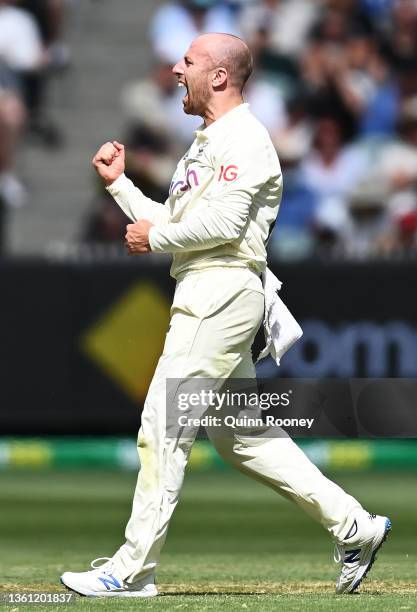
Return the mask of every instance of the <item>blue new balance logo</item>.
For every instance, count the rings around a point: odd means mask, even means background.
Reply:
[[[359,555],[361,551],[361,549],[357,549],[353,550],[347,551],[345,553],[344,563],[355,563],[359,561]]]
[[[99,577],[98,580],[100,580],[106,588],[107,590],[111,590],[111,587],[120,588],[121,588],[121,585],[115,577],[109,574],[110,575],[106,575],[106,577]]]

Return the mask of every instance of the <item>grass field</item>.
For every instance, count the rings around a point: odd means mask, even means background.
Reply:
[[[417,610],[417,537],[416,532],[417,482],[416,473],[375,473],[337,476],[337,481],[362,500],[369,510],[389,514],[393,521],[393,530],[360,594],[351,596],[335,596],[333,590],[338,568],[332,561],[332,543],[327,534],[301,511],[269,490],[236,472],[188,473],[181,501],[172,523],[158,576],[158,582],[162,596],[151,600],[93,600],[79,597],[69,610],[85,610],[218,610],[222,604],[229,610]],[[6,591],[62,591],[58,576],[65,570],[85,570],[94,557],[111,555],[123,540],[123,528],[128,517],[135,477],[133,473],[72,471],[28,472],[6,471],[0,474],[0,553],[1,590]],[[36,610],[61,610],[66,606],[32,606]],[[31,607],[7,606],[16,612]]]

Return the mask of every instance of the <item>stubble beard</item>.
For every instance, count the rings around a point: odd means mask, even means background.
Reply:
[[[205,82],[200,84],[188,88],[188,101],[184,105],[183,109],[185,114],[204,117],[207,108],[209,103],[210,97],[210,91],[208,86]]]

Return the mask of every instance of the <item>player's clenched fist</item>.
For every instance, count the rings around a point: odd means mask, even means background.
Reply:
[[[124,146],[116,141],[108,142],[102,145],[92,160],[92,163],[99,175],[107,186],[115,181],[125,170],[125,151]]]
[[[126,228],[125,244],[129,255],[136,255],[151,252],[149,241],[149,230],[154,226],[151,222],[145,219],[141,219],[133,224],[128,224]]]

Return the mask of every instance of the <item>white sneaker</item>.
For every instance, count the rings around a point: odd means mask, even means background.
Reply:
[[[93,597],[140,597],[144,598],[157,596],[158,592],[154,582],[154,576],[150,575],[144,579],[131,584],[127,583],[115,566],[112,559],[105,557],[94,560],[91,564],[92,570],[84,572],[65,572],[61,577],[61,582],[70,589],[82,595]],[[101,566],[97,566],[98,561],[106,561]]]
[[[372,514],[368,514],[358,519],[354,519],[343,542],[335,545],[334,561],[341,564],[341,573],[336,584],[336,593],[340,594],[345,593],[352,593],[358,588],[372,566],[375,560],[378,551],[384,542],[391,529],[391,522],[389,518]],[[346,541],[351,539],[351,544]]]

